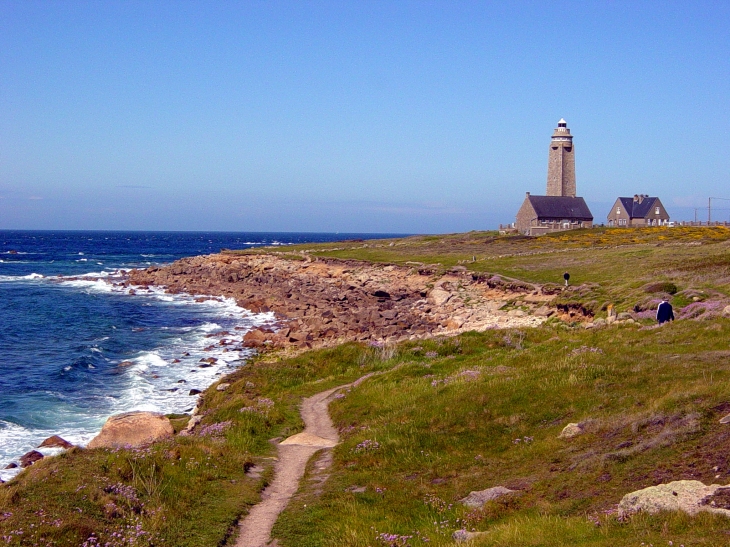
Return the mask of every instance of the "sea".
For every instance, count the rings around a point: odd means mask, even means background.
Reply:
[[[171,295],[156,287],[131,291],[117,283],[121,271],[170,263],[183,257],[268,245],[283,246],[302,243],[394,237],[398,234],[64,231],[0,231],[0,479],[8,480],[18,473],[20,468],[5,468],[33,448],[49,456],[59,449],[37,449],[43,440],[55,434],[82,447],[94,437],[110,415],[135,410],[175,413],[191,412],[197,400],[193,390],[203,390],[224,375],[244,365],[252,350],[234,348],[250,328],[274,323],[273,313],[253,313],[239,306],[231,299],[193,294]],[[212,357],[216,360],[213,364],[200,361]]]

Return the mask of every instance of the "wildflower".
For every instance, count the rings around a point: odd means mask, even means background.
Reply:
[[[229,420],[223,422],[215,423],[204,426],[198,433],[199,436],[219,436],[223,434],[225,430],[229,428],[233,423]]]

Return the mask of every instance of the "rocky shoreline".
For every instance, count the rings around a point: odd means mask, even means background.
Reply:
[[[255,313],[273,312],[276,318],[275,324],[248,331],[242,339],[228,332],[213,333],[219,344],[253,348],[260,352],[281,349],[297,352],[312,348],[330,347],[349,341],[360,341],[378,345],[442,335],[453,335],[472,330],[481,331],[493,328],[536,327],[559,310],[548,305],[557,291],[491,275],[469,272],[462,265],[443,272],[439,267],[419,264],[411,267],[346,260],[315,258],[305,255],[298,259],[267,254],[221,254],[184,258],[166,266],[131,271],[106,280],[132,294],[152,286],[161,287],[168,293],[210,295],[202,298],[226,297],[235,299],[238,305]],[[19,467],[28,467],[44,457],[36,449],[21,457]],[[40,446],[69,449],[71,444],[55,436]],[[88,445],[93,448],[98,437]],[[124,435],[126,444],[132,437]],[[199,366],[211,366],[203,361]],[[146,415],[137,419],[151,419]],[[14,462],[7,467],[18,467]]]
[[[297,259],[269,254],[252,254],[240,255],[223,253],[182,259],[167,266],[130,271],[124,283],[132,292],[137,287],[161,286],[169,293],[201,294],[234,298],[239,305],[256,313],[271,311],[277,316],[276,328],[255,330],[246,334],[244,345],[260,349],[293,347],[302,349],[332,346],[347,341],[385,343],[494,328],[535,327],[557,311],[547,305],[555,295],[541,287],[489,275],[476,274],[459,265],[443,273],[435,267],[420,265],[412,267],[304,256]]]

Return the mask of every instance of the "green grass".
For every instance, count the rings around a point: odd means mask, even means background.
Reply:
[[[293,258],[308,254],[406,264],[421,261],[437,273],[460,263],[475,272],[496,273],[536,283],[557,282],[568,269],[573,286],[560,294],[557,304],[583,307],[598,314],[611,302],[619,311],[653,306],[652,300],[669,293],[676,308],[715,309],[698,320],[681,320],[657,329],[648,318],[637,323],[587,330],[551,319],[539,329],[477,333],[379,348],[348,344],[332,349],[307,352],[293,359],[259,358],[224,380],[232,385],[224,393],[211,388],[204,394],[202,427],[214,434],[179,437],[139,451],[75,450],[39,462],[0,489],[0,545],[166,545],[186,547],[230,544],[237,520],[255,503],[272,475],[273,438],[291,435],[303,428],[297,409],[302,398],[376,371],[381,372],[334,401],[329,408],[344,441],[334,449],[329,478],[322,483],[312,463],[300,491],[273,529],[281,547],[451,545],[453,531],[462,527],[488,532],[466,545],[480,546],[569,545],[727,545],[730,540],[730,520],[721,517],[666,514],[617,520],[614,509],[624,494],[650,485],[681,479],[728,484],[730,428],[717,421],[730,411],[730,320],[720,317],[716,307],[730,292],[730,229],[596,229],[528,238],[479,233],[307,246],[285,250]],[[520,492],[473,511],[457,502],[469,492],[503,484]],[[585,423],[585,433],[568,441],[557,437],[568,422]],[[266,468],[261,479],[252,479],[244,471],[255,463]],[[178,432],[186,420],[177,416],[173,422]]]
[[[305,355],[279,363],[252,363],[228,377],[231,387],[225,392],[207,390],[202,408],[205,417],[199,428],[219,424],[230,424],[209,435],[179,436],[143,450],[72,450],[58,457],[45,459],[35,464],[11,482],[0,486],[0,545],[68,545],[97,544],[115,546],[173,545],[177,547],[222,545],[233,530],[239,517],[260,500],[260,491],[270,479],[275,450],[269,439],[298,432],[303,426],[298,413],[298,405],[302,397],[354,379],[381,366],[381,360],[357,360],[368,351],[353,345],[345,345],[334,349]],[[254,464],[265,466],[266,471],[261,479],[247,478],[245,471]]]
[[[677,323],[658,330],[631,326],[595,331],[569,330],[557,324],[525,333],[520,350],[499,331],[466,334],[458,338],[407,345],[389,362],[392,372],[372,378],[331,405],[331,412],[343,435],[343,443],[335,449],[334,468],[323,492],[313,495],[307,485],[274,528],[283,545],[311,546],[330,545],[378,545],[378,532],[411,537],[409,544],[450,545],[452,531],[464,525],[491,532],[474,543],[478,545],[616,545],[633,538],[665,538],[664,526],[677,528],[674,537],[693,544],[714,545],[708,536],[721,525],[730,531],[730,521],[702,517],[691,521],[670,515],[619,522],[611,515],[624,493],[662,482],[690,478],[713,483],[717,465],[726,484],[729,470],[725,450],[730,431],[717,422],[729,400],[727,383],[730,379],[729,320]],[[499,485],[520,490],[520,495],[487,505],[483,511],[468,510],[457,502],[470,492]],[[557,437],[568,422],[586,422],[586,433],[569,441]],[[365,492],[351,492],[355,487],[365,487]],[[357,449],[364,444],[378,448]]]

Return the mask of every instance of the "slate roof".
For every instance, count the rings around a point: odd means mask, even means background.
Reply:
[[[644,197],[641,203],[634,201],[634,197],[618,197],[630,218],[645,218],[652,210],[658,198],[656,197]]]
[[[531,195],[527,197],[535,211],[539,219],[552,220],[566,220],[570,219],[574,220],[593,221],[593,216],[582,197],[552,196],[535,196]]]

